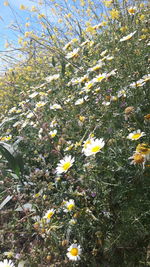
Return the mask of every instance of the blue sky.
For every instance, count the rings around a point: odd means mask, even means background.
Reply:
[[[35,3],[29,0],[8,0],[9,4],[9,6],[5,6],[4,4],[5,0],[0,0],[0,72],[3,68],[3,64],[5,64],[2,60],[4,53],[5,50],[7,54],[7,49],[5,48],[5,44],[8,40],[9,43],[13,43],[17,45],[18,41],[18,36],[20,35],[18,31],[12,29],[14,24],[15,26],[17,21],[19,26],[24,26],[27,21],[27,17],[29,17],[29,12],[24,10],[20,10],[20,5],[22,4],[30,8],[34,5],[36,5]]]
[[[38,3],[39,0],[0,0],[0,71],[2,70],[3,64],[2,60],[1,60],[5,52],[9,51],[11,48],[6,49],[5,47],[5,43],[7,42],[9,43],[13,43],[15,48],[18,44],[18,39],[19,35],[21,35],[18,30],[13,30],[13,25],[17,25],[22,27],[21,28],[24,32],[32,30],[33,28],[38,30],[39,31],[41,29],[37,20],[33,18],[34,12],[30,12],[26,10],[22,10],[20,9],[20,5],[22,4],[30,9],[31,9],[32,6],[37,6],[39,7],[40,12],[45,14],[49,13],[49,20],[52,24],[56,22],[56,17],[48,10],[43,7],[45,6],[38,6]],[[69,5],[69,9],[73,12],[72,5],[77,5],[79,8],[79,0],[75,0],[77,1],[75,2],[72,0],[68,0],[66,5]],[[31,19],[32,23],[31,23],[33,27],[32,27],[28,29],[24,26],[27,21],[28,21],[27,18]],[[56,2],[64,5],[65,7],[65,1],[67,0],[57,0]],[[10,6],[6,6],[5,7],[4,2],[8,1],[9,5]],[[95,0],[96,3],[99,0]]]
[[[4,1],[2,0],[0,2],[0,50],[5,50],[4,45],[6,41],[6,40],[11,41],[15,41],[17,37],[18,34],[17,34],[10,29],[9,29],[11,24],[15,23],[15,15],[20,21],[21,22],[26,21],[27,13],[28,12],[19,9],[19,6],[24,3],[29,7],[33,5],[33,3],[32,3],[28,0],[22,1],[24,0],[9,0],[10,7],[8,6],[4,6]]]

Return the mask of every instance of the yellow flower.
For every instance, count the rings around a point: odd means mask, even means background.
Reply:
[[[86,118],[84,117],[86,116],[79,116],[79,120],[82,122],[84,122]]]
[[[10,141],[8,140],[12,139],[12,135],[10,135],[8,136],[0,137],[0,141]]]
[[[28,21],[25,25],[25,27],[29,27],[30,25],[30,23]]]
[[[135,164],[133,165],[137,164],[141,164],[142,162],[142,165],[145,161],[145,159],[144,155],[143,155],[140,153],[136,153],[138,152],[134,153],[132,157],[129,157],[129,159],[133,159],[132,160],[131,164]]]
[[[8,1],[4,1],[3,5],[4,3],[4,6],[9,6],[9,2]]]
[[[128,27],[126,26],[122,26],[120,29],[120,31],[124,33],[125,32],[127,31]]]
[[[113,2],[113,0],[107,0],[103,2],[105,6],[109,8]]]
[[[40,19],[45,18],[47,17],[43,14],[38,14],[38,18]]]
[[[143,15],[140,15],[139,20],[142,21],[145,19],[145,15],[141,14]]]
[[[31,8],[31,12],[36,12],[37,10],[35,6],[32,6]]]
[[[118,19],[119,17],[119,11],[115,9],[112,9],[110,12],[111,18],[114,19]]]
[[[150,120],[150,114],[148,114],[144,116],[145,121],[146,120]]]
[[[25,10],[26,8],[22,3],[20,6],[20,10]]]
[[[144,155],[148,157],[150,154],[150,146],[149,148],[148,144],[142,143],[140,144],[138,144],[136,148],[136,152],[138,153],[142,153],[140,154]]]

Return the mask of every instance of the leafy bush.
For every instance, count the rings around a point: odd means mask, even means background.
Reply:
[[[7,88],[10,93],[10,99],[16,99],[16,104],[4,98],[4,107],[8,107],[1,117],[1,140],[0,148],[2,152],[1,161],[1,218],[0,247],[2,251],[1,262],[7,257],[11,257],[13,262],[28,266],[100,266],[121,267],[150,266],[149,251],[149,177],[150,158],[149,125],[150,121],[149,106],[149,82],[150,78],[148,52],[149,43],[148,38],[148,3],[137,1],[135,6],[125,1],[104,1],[103,6],[107,5],[106,19],[96,24],[92,24],[98,18],[89,2],[90,12],[95,16],[91,23],[83,21],[86,27],[79,23],[80,29],[79,37],[72,30],[73,38],[66,43],[67,37],[60,39],[60,34],[53,36],[53,45],[48,40],[47,36],[29,36],[35,41],[25,48],[27,52],[34,51],[34,45],[39,44],[35,56],[28,59],[24,66],[18,65],[12,73],[9,69],[10,78],[14,77],[14,85],[17,90],[15,95],[11,95],[11,86]],[[13,152],[20,151],[19,162],[12,158],[6,149],[13,147]],[[81,0],[82,12],[87,12],[84,1]],[[6,77],[2,77],[3,83],[7,82]],[[49,20],[44,18],[44,24]]]

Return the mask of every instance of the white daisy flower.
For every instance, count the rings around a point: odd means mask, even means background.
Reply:
[[[64,210],[65,212],[69,212],[73,210],[75,207],[75,203],[73,199],[68,200],[70,201],[65,202],[65,206]]]
[[[52,128],[57,126],[58,124],[56,120],[52,120],[51,124],[50,122],[50,127],[52,127]]]
[[[38,102],[37,102],[35,107],[38,108],[42,107],[47,104],[45,103],[47,102],[40,101]]]
[[[150,80],[150,74],[145,75],[143,76],[143,80],[146,82]]]
[[[103,62],[100,61],[99,63],[91,68],[88,69],[89,72],[97,71],[98,70],[103,66]]]
[[[80,105],[84,103],[84,100],[85,102],[88,98],[88,96],[85,96],[85,97],[78,99],[75,103],[75,105]]]
[[[142,133],[140,129],[137,129],[139,130],[132,132],[134,133],[130,133],[127,137],[128,139],[133,140],[137,140],[143,136],[147,135],[143,132]]]
[[[11,251],[6,251],[8,252],[4,252],[4,255],[8,258],[12,258],[14,255],[15,254]]]
[[[100,82],[106,78],[107,78],[107,73],[103,73],[98,75],[93,79],[95,82]]]
[[[45,219],[49,222],[55,211],[54,209],[51,209],[47,211],[44,216],[43,219]]]
[[[72,59],[70,58],[78,57],[79,54],[78,53],[80,49],[79,48],[75,48],[72,52],[69,52],[66,56],[67,59]]]
[[[145,83],[144,79],[141,79],[137,81],[130,84],[131,87],[134,88],[138,87],[142,87]]]
[[[58,162],[58,165],[56,169],[57,174],[66,173],[71,166],[73,165],[74,159],[75,158],[73,158],[69,155],[70,156],[65,156],[62,160],[61,159],[59,164]]]
[[[11,260],[4,259],[4,261],[0,261],[0,267],[15,267],[15,266]]]
[[[56,74],[49,76],[44,79],[48,82],[54,81],[52,80],[56,80],[61,76],[59,74]]]
[[[29,119],[33,117],[34,115],[34,113],[33,112],[29,112],[26,117]]]
[[[74,244],[72,244],[68,249],[67,256],[69,259],[75,261],[80,260],[80,257],[82,250],[80,247],[80,245]]]
[[[121,42],[126,41],[131,39],[136,32],[135,30],[133,33],[128,34],[128,35],[121,38],[120,41]]]
[[[50,106],[50,109],[55,110],[62,109],[62,108],[59,104],[55,103],[57,104],[54,104]]]
[[[28,96],[30,97],[28,98],[32,98],[31,99],[37,96],[38,94],[39,93],[35,91],[36,92],[34,92]]]
[[[86,145],[86,148],[85,146],[85,144],[83,149],[82,152],[84,152],[85,156],[89,156],[94,155],[100,151],[102,147],[103,148],[105,144],[105,143],[103,139],[104,138],[99,138],[101,139],[91,139],[89,144]]]
[[[84,98],[82,98],[78,99],[75,103],[75,105],[80,105],[84,103]]]
[[[57,130],[52,130],[54,131],[50,131],[49,134],[51,138],[54,138],[56,136],[57,132]]]

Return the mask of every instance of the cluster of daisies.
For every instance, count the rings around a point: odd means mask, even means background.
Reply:
[[[66,254],[69,259],[73,261],[75,261],[80,260],[80,256],[82,252],[82,250],[80,246],[81,245],[79,245],[75,243],[74,243],[67,249],[67,253]],[[0,267],[15,267],[14,263],[10,260],[4,259],[4,261],[0,261]]]
[[[131,157],[128,158],[133,160],[132,161],[131,164],[142,164],[144,169],[146,161],[148,161],[150,158],[150,146],[149,148],[148,144],[142,143],[140,144],[138,144],[134,153]],[[138,130],[131,133],[126,137],[130,140],[135,140],[135,141],[146,135],[146,134],[139,129]]]
[[[103,147],[104,147],[105,143],[103,139],[103,138],[98,139],[94,138],[89,138],[84,142],[82,151],[85,155],[86,156],[90,156],[94,155],[99,152],[100,152]],[[56,170],[56,172],[58,175],[67,172],[69,168],[71,168],[75,160],[73,156],[73,158],[69,155],[70,156],[66,155],[61,161],[60,159],[60,163],[58,163]]]

